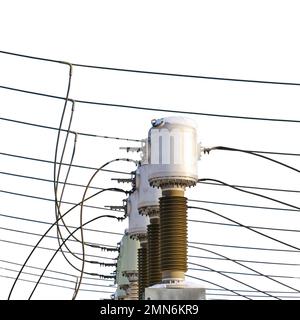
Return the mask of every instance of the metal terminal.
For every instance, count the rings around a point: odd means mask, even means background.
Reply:
[[[106,205],[105,208],[108,208],[113,211],[124,211],[125,210],[125,206],[112,206]]]
[[[183,195],[183,190],[165,190],[162,197],[160,199],[160,234],[161,256],[161,262],[162,278],[163,282],[179,282],[184,280],[184,274],[187,270],[187,200]]]
[[[111,178],[111,181],[117,181],[119,183],[132,183],[133,181],[133,179],[129,178]]]
[[[126,150],[126,152],[138,152],[142,151],[142,148],[140,147],[121,147],[118,149],[122,150]]]

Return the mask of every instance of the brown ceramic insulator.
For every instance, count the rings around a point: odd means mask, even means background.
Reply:
[[[187,199],[182,196],[175,196],[167,195],[160,198],[160,224],[161,266],[162,273],[183,273],[187,271]]]
[[[147,247],[142,246],[142,247],[138,249],[138,264],[139,282],[139,286],[138,290],[139,300],[142,300],[145,288],[149,286],[148,275],[148,262],[147,251]]]
[[[162,276],[161,275],[161,269],[160,246],[160,228],[159,221],[158,219],[152,220],[151,218],[151,221],[147,228],[148,228],[148,268],[149,282],[149,286],[155,285],[156,284],[161,283]]]

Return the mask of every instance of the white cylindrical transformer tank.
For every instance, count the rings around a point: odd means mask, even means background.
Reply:
[[[138,268],[138,260],[137,255],[139,247],[140,249],[140,244],[138,240],[132,239],[130,237],[127,233],[123,238],[122,240],[123,244],[123,249],[122,262],[123,274],[133,273],[137,272]]]
[[[198,159],[197,144],[197,127],[195,122],[191,119],[180,117],[168,117],[152,121],[152,127],[149,131],[148,142],[149,142],[148,159],[149,164],[151,164],[151,169],[149,173],[149,179],[150,185],[158,187],[166,187],[169,185],[175,185],[187,187],[195,185],[198,179],[197,164]]]
[[[138,209],[141,214],[147,214],[154,210],[159,210],[159,199],[161,196],[161,190],[156,188],[151,187],[149,183],[149,174],[151,171],[151,165],[145,164],[139,167],[136,171],[136,189],[138,193]]]
[[[129,197],[127,201],[127,213],[129,220],[129,224],[128,229],[127,231],[130,236],[134,236],[145,235],[147,232],[147,226],[149,223],[149,217],[145,216],[139,214],[138,209],[138,192],[135,190]]]

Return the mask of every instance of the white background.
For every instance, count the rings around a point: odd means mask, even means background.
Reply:
[[[0,3],[0,44],[1,50],[77,63],[110,67],[222,77],[275,81],[300,82],[299,1],[270,1],[55,1],[11,1]],[[298,87],[161,76],[74,67],[70,98],[136,106],[243,116],[300,119]],[[299,124],[196,116],[191,116],[198,124],[200,141],[206,146],[222,145],[245,149],[299,153]],[[203,157],[199,164],[199,176],[223,180],[228,183],[278,188],[299,189],[299,174],[262,159],[243,154],[217,151]],[[137,139],[145,138],[150,127],[150,119],[173,114],[82,104],[76,104],[72,130],[97,134]],[[0,54],[0,85],[61,96],[65,96],[68,78],[68,69],[66,65],[40,61]],[[0,152],[53,161],[57,132],[0,120]],[[2,117],[58,127],[63,106],[63,101],[0,89],[0,112]],[[241,228],[189,222],[189,240],[199,242],[285,249],[289,248]],[[198,203],[247,225],[290,228],[296,228],[299,224],[298,212],[255,209]],[[114,158],[131,156],[118,148],[138,144],[97,138],[79,136],[74,164],[97,167]],[[0,214],[54,222],[54,203],[0,193]],[[223,187],[199,185],[186,193],[191,199],[286,208],[275,203]],[[251,250],[203,246],[233,259],[269,261],[300,264],[299,254],[293,253]],[[53,165],[0,155],[0,171],[49,179],[53,179]],[[0,185],[3,190],[53,199],[53,184],[1,174]],[[300,290],[299,266],[245,263],[264,274],[291,276],[295,279],[275,278]],[[228,274],[260,290],[287,292],[273,294],[299,298],[299,293],[263,277]],[[22,264],[30,251],[28,247],[0,241],[0,259]],[[215,272],[189,270],[188,274],[216,283],[230,289],[252,290]],[[0,227],[43,233],[48,226],[0,216]],[[73,290],[40,285],[32,298],[41,299],[71,299]],[[212,259],[190,258],[191,262],[222,271],[252,272],[231,262]],[[28,244],[35,244],[39,237],[0,229],[0,239]],[[91,201],[91,206],[122,205],[123,195],[106,193]],[[122,236],[91,232],[86,234],[87,240],[115,246]],[[90,228],[123,233],[126,225],[110,220],[100,220]],[[300,248],[298,233],[263,231],[268,234]],[[19,281],[11,298],[26,300],[34,284]],[[93,171],[73,168],[70,175],[70,182],[86,184]],[[110,180],[121,175],[100,173],[92,184],[99,187],[121,186]],[[29,265],[43,268],[52,252],[39,249],[30,261]],[[299,193],[261,192],[299,206]],[[199,210],[190,210],[189,219],[229,222]],[[49,268],[79,276],[61,257],[57,257]],[[78,187],[67,187],[64,201],[79,202],[84,189]],[[6,299],[13,280],[0,277],[0,299]],[[19,270],[19,266],[1,261],[0,275],[14,277],[17,273],[4,268]],[[83,291],[78,294],[78,299],[95,299],[108,298],[110,294]],[[277,156],[278,160],[300,168],[298,157]],[[86,271],[110,274],[114,269],[87,265]],[[133,164],[116,163],[111,165],[111,169],[129,171],[134,169]],[[190,249],[189,254],[195,256],[218,257],[198,249]],[[86,208],[85,221],[104,212]],[[44,282],[75,287],[73,283],[44,278]],[[79,224],[78,210],[66,221],[74,226]],[[83,285],[82,289],[93,289],[114,292],[113,288]],[[209,290],[207,298],[240,298],[211,295],[225,292]],[[43,241],[45,247],[57,248],[55,238]],[[93,249],[92,254],[114,258],[117,254],[110,254]],[[87,279],[85,283],[109,285],[114,283]],[[70,157],[73,143],[70,138],[65,163]],[[211,284],[194,280],[209,289],[218,288]],[[23,274],[22,279],[37,280],[36,276]],[[26,268],[26,272],[39,273],[40,270]],[[71,245],[74,250],[80,253],[80,246]],[[74,263],[80,268],[80,262],[73,259]],[[74,282],[75,277],[64,277]],[[69,103],[67,116],[71,113]]]

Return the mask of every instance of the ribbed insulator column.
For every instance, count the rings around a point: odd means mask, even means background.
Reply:
[[[151,220],[150,218],[150,223],[147,228],[148,228],[148,268],[149,282],[149,286],[151,286],[160,283],[162,278],[161,275],[161,269],[160,246],[160,229],[159,218],[152,218]]]
[[[187,199],[182,196],[174,196],[170,193],[160,198],[160,223],[161,267],[163,281],[182,279],[184,278],[184,274],[187,270]]]
[[[139,282],[139,300],[142,300],[144,294],[145,288],[149,286],[148,271],[148,262],[147,243],[143,244],[142,243],[142,247],[138,250],[138,262]]]

